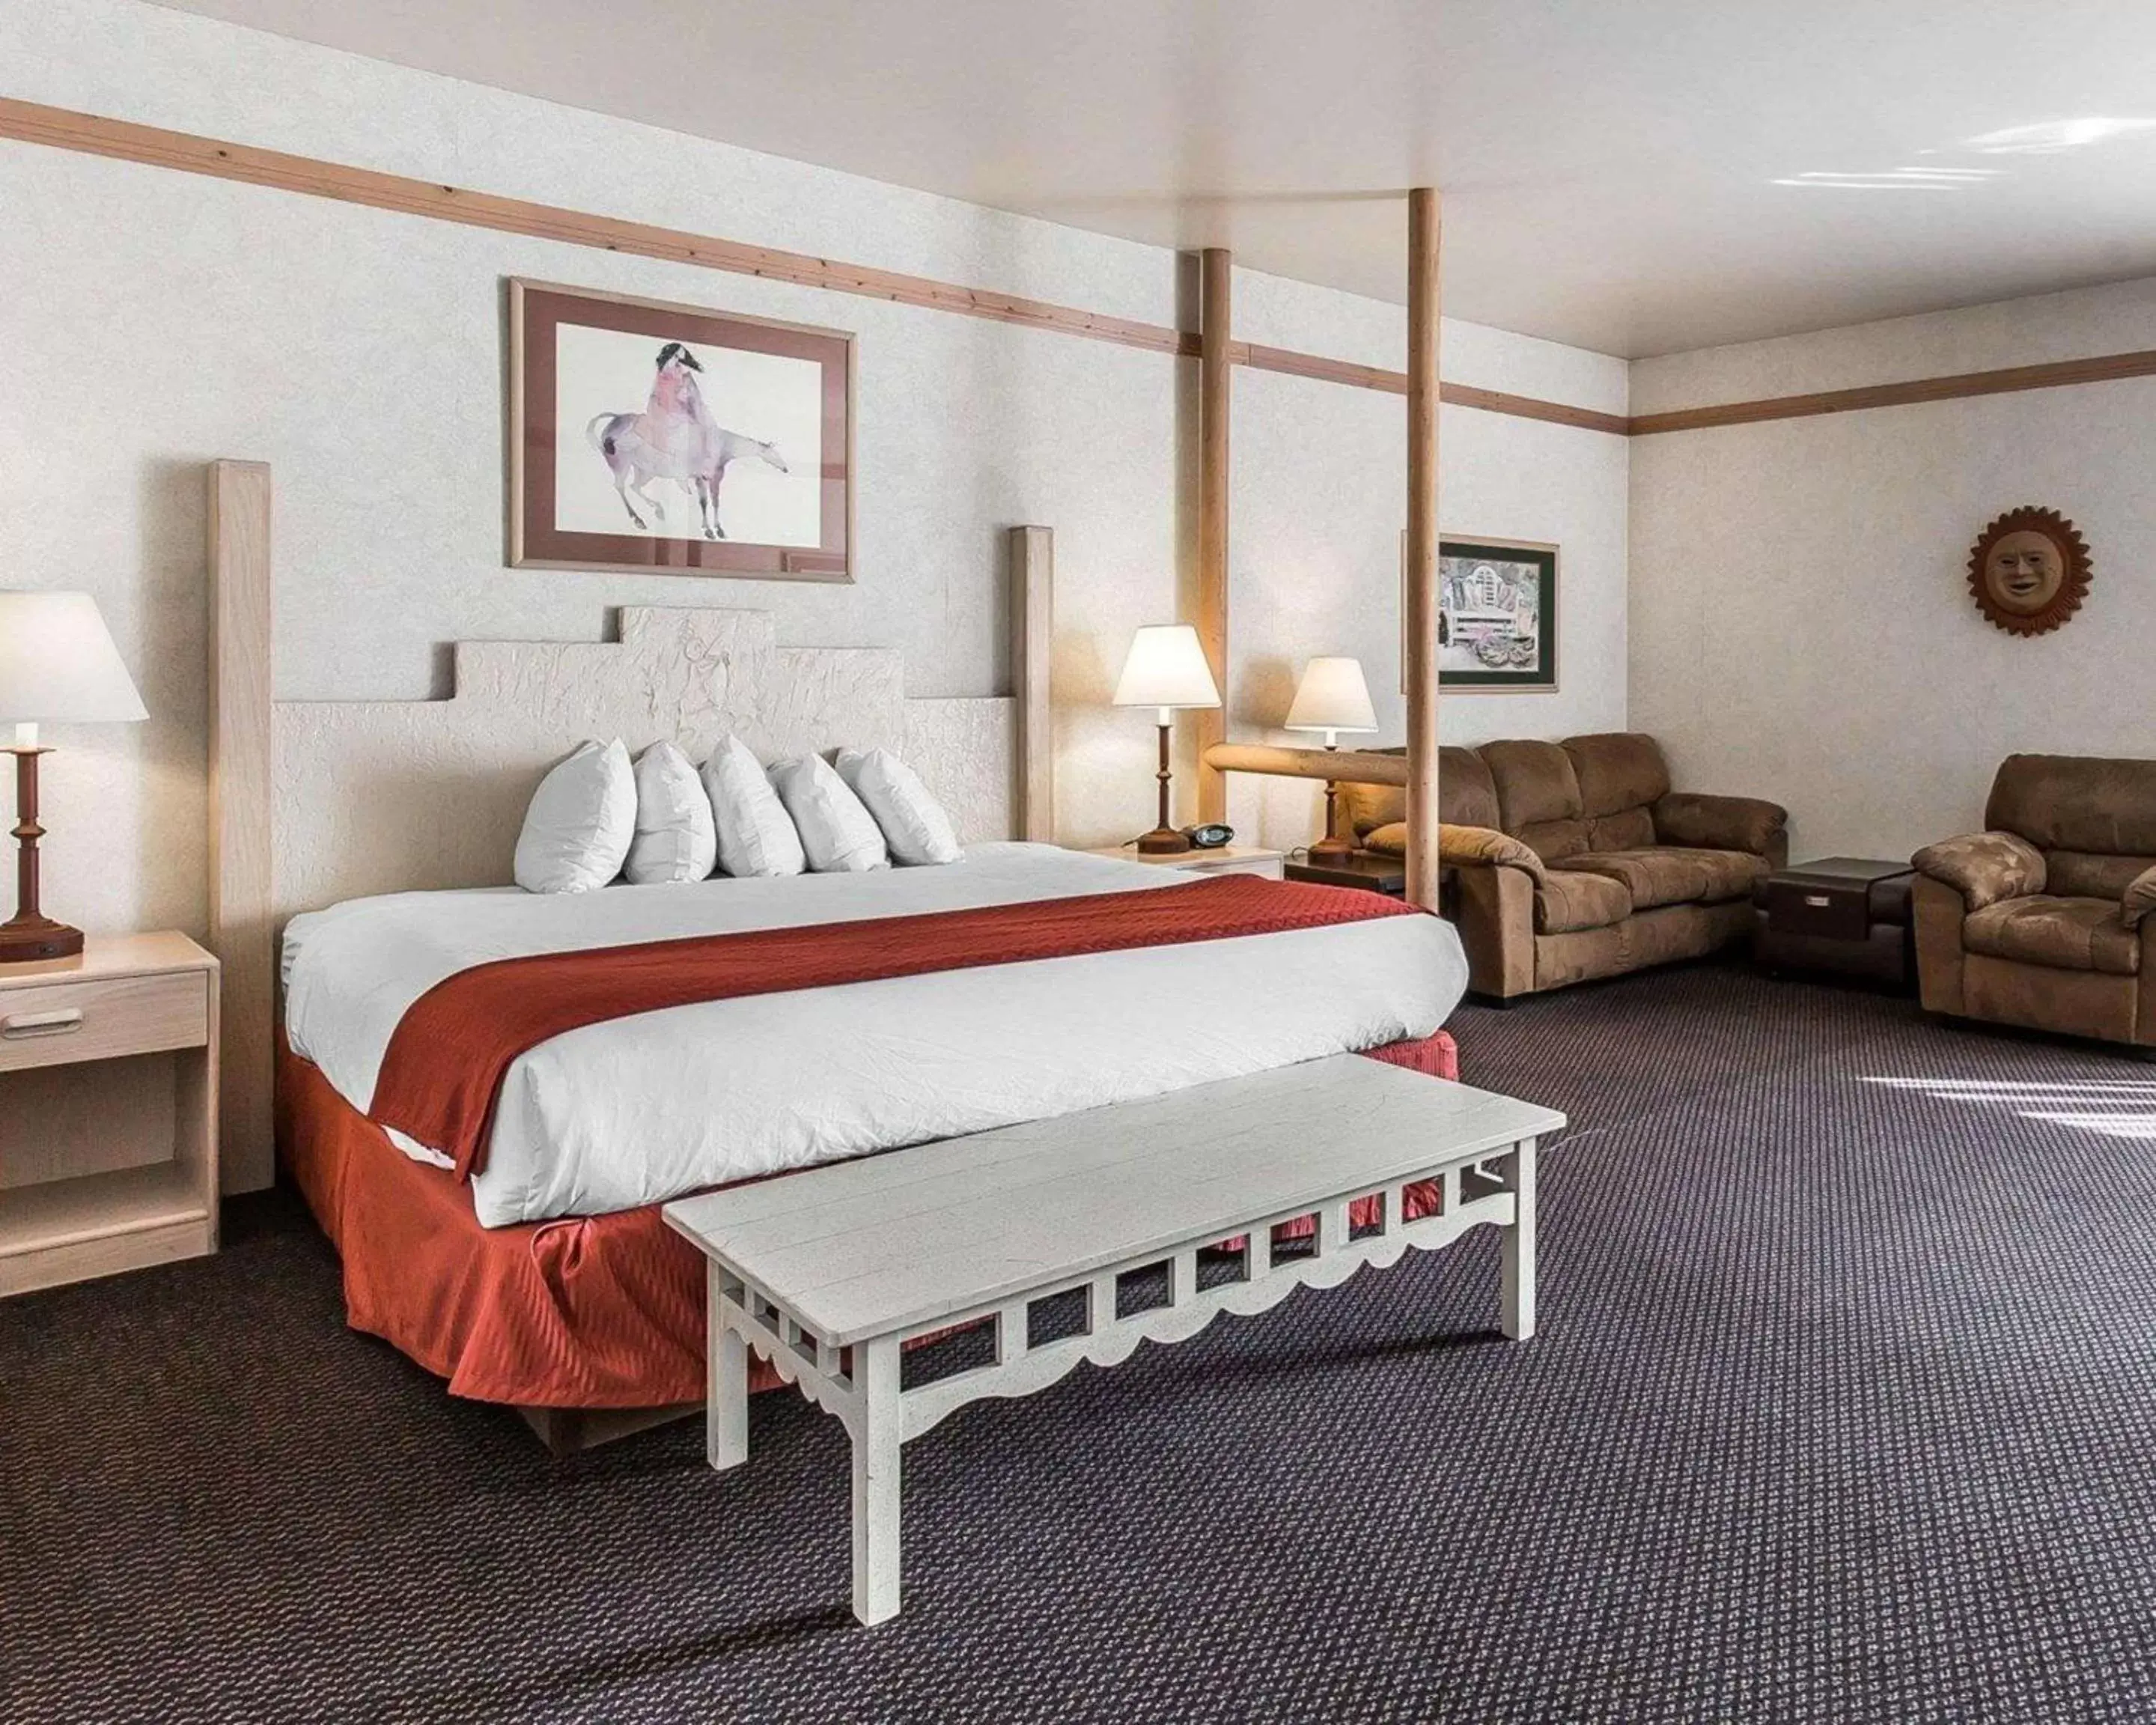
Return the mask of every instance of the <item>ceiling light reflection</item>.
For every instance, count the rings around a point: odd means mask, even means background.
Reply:
[[[1964,147],[1989,154],[2026,154],[2054,153],[2092,146],[2118,138],[2156,131],[2156,120],[2086,117],[2037,123],[1996,131],[1965,140]]]

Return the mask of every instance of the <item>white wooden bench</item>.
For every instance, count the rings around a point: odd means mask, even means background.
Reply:
[[[884,1621],[900,1609],[900,1449],[968,1401],[1036,1392],[1085,1362],[1120,1363],[1142,1339],[1172,1343],[1194,1334],[1220,1312],[1257,1312],[1300,1286],[1332,1286],[1366,1263],[1392,1265],[1410,1247],[1437,1249],[1481,1222],[1503,1231],[1502,1329],[1516,1341],[1532,1333],[1535,1140],[1566,1124],[1553,1110],[1348,1055],[1129,1103],[921,1146],[675,1202],[664,1216],[706,1255],[710,1306],[707,1455],[714,1469],[747,1460],[748,1348],[847,1426],[853,1445],[853,1606],[863,1623]],[[900,1351],[908,1339],[983,1320],[993,1323],[993,1356],[976,1368],[901,1389]],[[1076,1334],[1033,1341],[1030,1307],[1081,1290],[1086,1317]],[[1199,1286],[1199,1251],[1245,1236],[1241,1279]],[[1118,1313],[1117,1277],[1147,1271],[1166,1302]],[[1275,1256],[1270,1230],[1304,1216],[1317,1222],[1309,1248]],[[1424,1179],[1439,1183],[1442,1207],[1411,1222],[1404,1219],[1403,1189]],[[1383,1206],[1377,1226],[1350,1234],[1350,1203],[1374,1194]]]

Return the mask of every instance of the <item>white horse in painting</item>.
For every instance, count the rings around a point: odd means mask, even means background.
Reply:
[[[631,501],[632,495],[663,522],[664,509],[643,487],[654,480],[670,480],[696,496],[703,536],[712,540],[726,537],[718,521],[718,501],[726,469],[737,460],[758,459],[783,475],[789,469],[773,444],[720,428],[705,403],[696,376],[704,369],[686,345],[670,341],[660,351],[653,386],[642,413],[599,413],[587,426],[588,439],[607,462],[628,515],[640,530],[649,526]]]

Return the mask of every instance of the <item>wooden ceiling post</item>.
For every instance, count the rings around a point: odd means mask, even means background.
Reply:
[[[1439,899],[1439,516],[1440,198],[1435,188],[1417,187],[1409,193],[1408,547],[1405,587],[1407,799],[1406,896],[1412,903],[1435,909]]]
[[[1224,822],[1226,815],[1225,775],[1205,759],[1208,748],[1225,741],[1229,685],[1228,674],[1229,429],[1231,379],[1231,254],[1224,249],[1208,248],[1201,254],[1199,519],[1196,628],[1219,691],[1222,706],[1195,711],[1198,757],[1198,819],[1206,823]]]

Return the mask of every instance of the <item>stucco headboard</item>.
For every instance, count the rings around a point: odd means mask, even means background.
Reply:
[[[261,464],[219,461],[210,468],[211,664],[211,940],[223,971],[223,1148],[226,1190],[253,1190],[271,1181],[275,936],[290,915],[371,893],[506,883],[526,803],[543,773],[583,738],[620,737],[631,751],[669,737],[700,762],[724,734],[739,734],[764,760],[843,746],[891,747],[912,765],[951,813],[963,839],[1053,839],[1053,791],[1048,671],[1052,620],[1052,537],[1045,527],[1009,530],[1010,695],[957,698],[909,697],[896,649],[781,645],[769,614],[748,608],[622,607],[613,642],[460,642],[454,647],[454,694],[445,701],[279,702],[270,700],[270,472]]]
[[[449,700],[399,702],[276,702],[272,720],[274,870],[277,918],[373,892],[505,884],[526,805],[541,776],[583,738],[620,737],[633,754],[656,738],[672,738],[697,762],[726,734],[738,735],[765,761],[843,745],[891,748],[920,772],[968,839],[1003,839],[1019,833],[1015,699],[908,699],[896,650],[781,647],[768,614],[749,610],[623,607],[618,643],[457,643],[454,695]]]

